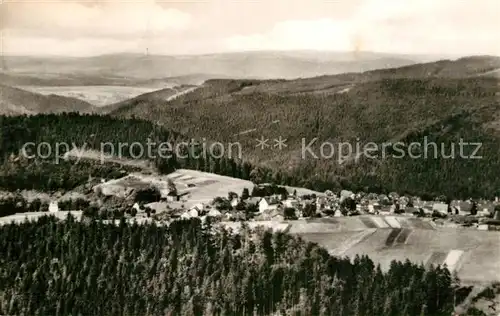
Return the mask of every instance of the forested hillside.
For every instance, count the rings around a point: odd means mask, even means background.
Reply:
[[[5,115],[35,114],[42,113],[56,113],[77,111],[83,113],[91,112],[94,108],[90,103],[74,98],[55,95],[44,95],[0,84],[0,114]]]
[[[61,114],[43,114],[31,116],[0,116],[0,188],[12,191],[19,189],[36,189],[46,191],[69,190],[86,182],[91,175],[107,178],[114,178],[134,169],[113,164],[102,164],[99,160],[92,162],[84,160],[78,161],[64,161],[63,154],[70,149],[104,151],[103,156],[112,154],[126,158],[133,158],[150,161],[161,173],[168,173],[178,168],[190,168],[245,179],[249,179],[254,168],[244,161],[225,158],[216,158],[201,153],[202,147],[193,147],[192,154],[183,159],[177,157],[173,151],[171,159],[163,158],[158,152],[158,145],[151,147],[151,155],[147,153],[148,143],[157,144],[167,142],[174,148],[180,141],[190,141],[191,138],[144,120],[134,119],[118,119],[107,116],[91,115],[82,115],[75,113],[65,113]],[[26,143],[32,143],[26,153],[34,158],[26,158],[21,150]],[[45,142],[50,145],[52,152],[48,152],[47,145],[40,147],[41,158],[37,153],[37,146]],[[140,147],[130,145],[136,142],[142,144],[144,152],[140,157]],[[120,150],[120,144],[125,146]],[[57,147],[60,153],[55,153]]]
[[[7,160],[11,153],[17,155],[25,142],[63,142],[100,150],[100,144],[111,142],[117,149],[118,143],[151,142],[175,142],[195,139],[226,144],[239,142],[243,147],[241,159],[155,159],[155,164],[165,173],[180,167],[189,168],[263,182],[302,186],[318,190],[345,188],[375,192],[394,191],[419,195],[446,195],[451,198],[490,197],[500,195],[500,180],[493,176],[500,171],[499,97],[500,87],[498,78],[480,75],[498,66],[499,58],[475,57],[358,74],[348,74],[297,80],[210,80],[198,89],[169,102],[164,99],[173,92],[166,90],[141,96],[119,104],[111,117],[72,114],[0,117],[2,170],[6,176],[0,185],[11,189],[31,187],[47,190],[72,187],[83,181],[88,166],[82,165],[79,173],[70,164],[57,166],[47,182],[47,176],[40,177],[42,165],[24,160]],[[357,161],[354,153],[340,163],[339,147],[334,147],[334,155],[317,159],[306,153],[303,160],[303,147],[316,139],[311,150],[318,156],[321,142],[337,145],[346,141],[357,151],[356,144],[363,146],[370,141],[377,144],[402,142],[406,146],[411,143],[435,142],[438,146],[436,157],[413,159],[407,155],[402,158],[392,158],[390,150],[385,157],[368,158],[361,156]],[[481,159],[460,158],[458,145],[461,141],[482,144],[476,153]],[[269,147],[264,150],[255,147],[257,137],[269,138]],[[280,150],[272,146],[281,135],[288,145]],[[67,180],[68,176],[58,175],[65,170],[80,180]],[[469,157],[476,148],[468,146],[462,154]],[[455,159],[442,157],[454,152]],[[25,179],[41,179],[32,182]]]
[[[210,225],[203,227],[198,219],[174,222],[169,226],[156,227],[152,224],[130,225],[123,220],[118,226],[94,222],[87,224],[69,218],[65,223],[49,218],[43,218],[37,222],[0,226],[0,314],[17,315],[270,315],[389,315],[398,316],[429,315],[450,315],[453,309],[454,298],[459,285],[446,268],[432,267],[428,270],[409,262],[393,263],[388,273],[383,273],[368,257],[356,257],[353,261],[329,256],[326,250],[293,236],[281,233],[243,231],[241,235],[232,235],[224,231],[214,232]]]
[[[500,58],[484,56],[416,65],[399,68],[287,81],[283,80],[211,80],[195,91],[170,102],[143,101],[140,107],[128,106],[111,113],[120,117],[138,117],[157,122],[190,136],[202,137],[221,142],[240,142],[244,148],[245,158],[255,164],[294,175],[302,185],[320,190],[332,187],[348,187],[370,191],[401,191],[415,194],[444,195],[461,198],[498,195],[500,184],[492,175],[500,172],[498,120],[499,116],[500,80],[492,76],[482,75],[500,67]],[[339,164],[338,146],[333,157],[318,159],[302,155],[302,149],[313,140],[318,139],[312,148],[317,154],[322,141],[336,145],[347,141],[354,149],[358,141],[362,148],[369,141],[377,144],[403,142],[405,151],[411,142],[423,143],[425,138],[438,144],[437,155],[427,159],[411,159],[408,154],[403,158],[362,158],[354,164],[355,155]],[[458,156],[460,139],[467,143],[482,143],[481,149],[475,153],[483,159],[464,159]],[[257,138],[269,138],[269,145],[274,145],[273,139],[281,137],[286,140],[287,147],[280,150],[270,147],[264,150],[255,147]],[[463,156],[470,157],[475,147],[465,148]],[[452,152],[451,146],[455,146],[455,159],[443,158]],[[268,179],[275,176],[260,172],[261,178]]]

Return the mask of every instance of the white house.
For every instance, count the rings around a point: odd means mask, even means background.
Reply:
[[[53,201],[51,202],[50,202],[48,210],[50,211],[48,212],[58,212],[59,210],[58,203],[57,201]]]
[[[131,207],[134,209],[138,212],[142,211],[141,210],[140,207],[138,203],[136,203]]]
[[[319,195],[316,199],[316,204],[318,207],[318,209],[324,209],[327,203],[327,201],[325,197],[320,197]]]
[[[294,208],[298,207],[299,203],[296,199],[289,199],[291,198],[284,200],[283,203],[284,206],[290,208]]]
[[[181,200],[180,199],[180,197],[174,192],[169,192],[166,197],[167,201],[172,202]]]
[[[434,203],[432,209],[432,210],[440,213],[446,215],[448,212],[448,204],[444,203]]]
[[[371,213],[375,213],[375,209],[373,204],[369,204],[368,207],[368,212]]]
[[[259,203],[259,212],[261,213],[265,211],[277,210],[280,204],[278,201],[273,201],[267,198],[262,198]]]
[[[204,205],[202,203],[198,203],[189,209],[189,213],[191,217],[197,217],[202,215],[205,213],[206,213],[204,209]]]
[[[352,191],[344,190],[343,189],[340,193],[340,203],[341,203],[347,198],[354,198],[355,195],[354,194]]]
[[[212,217],[218,217],[222,216],[222,213],[219,211],[215,209],[211,209],[208,213],[207,216]]]
[[[488,230],[488,225],[486,224],[480,224],[482,225],[478,225],[477,229],[479,230],[486,231]]]
[[[472,203],[471,201],[453,200],[450,205],[453,211],[459,214],[460,215],[465,216],[470,214],[472,209]]]
[[[326,196],[331,197],[335,196],[334,195],[334,194],[331,190],[327,190],[324,192]]]
[[[375,202],[374,203],[370,203],[368,206],[368,209],[369,213],[377,213],[381,211],[381,205],[379,203]]]
[[[240,198],[236,198],[236,197],[232,199],[230,203],[233,208],[237,206],[238,205],[240,200],[238,199]]]
[[[199,211],[203,211],[205,207],[203,203],[198,203],[194,205],[191,208],[191,209],[195,209]]]

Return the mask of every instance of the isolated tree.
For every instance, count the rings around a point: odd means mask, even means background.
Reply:
[[[475,201],[472,202],[471,215],[477,215],[478,211],[477,202]]]
[[[297,211],[293,208],[288,207],[284,209],[284,219],[289,220],[293,220],[297,219],[296,212]]]
[[[36,212],[40,211],[40,210],[42,203],[40,199],[38,198],[34,199],[31,203],[31,209]]]
[[[244,188],[241,195],[242,200],[244,200],[248,199],[250,195],[249,192],[248,188]]]
[[[402,210],[399,203],[395,203],[394,206],[394,213],[399,214],[403,213],[405,211],[403,210]]]
[[[259,211],[258,205],[253,203],[248,203],[246,207],[246,212],[249,213],[255,213]]]
[[[406,206],[409,207],[414,207],[413,200],[410,198],[407,203]]]
[[[307,203],[304,208],[302,212],[303,217],[314,217],[316,214],[317,208],[315,203]]]
[[[178,195],[177,189],[175,184],[172,179],[168,179],[167,183],[167,187],[169,191],[169,193],[176,195]]]
[[[500,216],[500,205],[496,205],[494,208],[494,210],[490,217],[497,219],[500,218],[497,216]]]
[[[220,211],[225,210],[231,210],[232,208],[230,201],[224,198],[220,197],[216,197],[212,202],[212,203],[216,209]]]
[[[154,186],[149,186],[149,187],[139,190],[136,193],[134,201],[137,202],[147,203],[154,202],[158,202],[161,198],[161,194],[158,188]]]
[[[49,208],[49,203],[47,202],[42,202],[42,205],[40,207],[40,211],[43,212],[48,212]]]
[[[243,211],[246,210],[247,206],[245,205],[247,204],[242,201],[240,201],[235,207],[235,209],[239,211]]]
[[[348,197],[349,198],[345,198],[340,205],[341,207],[347,211],[351,212],[356,210],[356,203],[352,198]]]
[[[224,202],[224,198],[219,196],[218,196],[214,198],[212,202],[212,204],[216,204]]]
[[[130,211],[130,215],[133,217],[135,217],[137,214],[137,210],[134,208],[133,207]]]
[[[98,216],[99,208],[95,206],[87,206],[83,211],[83,216],[89,217],[90,218],[94,218]]]

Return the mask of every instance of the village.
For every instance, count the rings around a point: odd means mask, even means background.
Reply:
[[[360,216],[367,228],[398,227],[394,222],[393,217],[419,218],[423,221],[428,221],[437,226],[452,227],[465,227],[482,230],[500,230],[500,202],[498,198],[492,201],[484,200],[452,200],[446,201],[445,197],[431,201],[415,196],[400,195],[394,192],[387,194],[380,194],[348,191],[348,190],[317,192],[301,188],[284,187],[271,184],[255,184],[249,181],[190,170],[179,170],[167,176],[147,175],[142,173],[132,174],[115,180],[95,179],[82,188],[58,197],[48,196],[42,197],[42,203],[33,200],[33,194],[22,193],[15,204],[27,204],[34,212],[25,215],[30,218],[48,212],[70,211],[76,215],[99,215],[104,219],[117,218],[122,214],[129,219],[166,221],[196,217],[203,219],[209,217],[222,222],[241,221],[260,222],[271,221],[276,223],[295,220],[312,219],[316,220],[364,215],[370,215],[371,223]],[[23,214],[12,215],[19,219]],[[7,221],[10,217],[4,217],[2,221]],[[41,206],[33,208],[33,203]]]
[[[251,192],[246,188],[239,194],[229,191],[227,196],[220,196],[215,198],[209,203],[198,203],[187,210],[178,209],[169,213],[170,217],[177,218],[203,217],[208,216],[219,218],[223,221],[273,221],[278,222],[302,219],[339,217],[365,215],[380,215],[380,221],[374,225],[364,221],[368,228],[387,227],[398,227],[398,224],[392,224],[391,220],[396,216],[417,217],[431,220],[434,224],[449,227],[469,227],[481,230],[500,230],[500,204],[498,200],[492,201],[483,200],[477,201],[470,200],[436,201],[426,201],[416,197],[400,196],[396,193],[389,194],[357,193],[345,190],[338,192],[327,191],[320,195],[312,194],[298,195],[296,191],[290,192],[283,188],[269,184],[262,184],[254,187]],[[141,206],[137,204],[133,206],[141,213]],[[156,203],[145,207],[157,206]],[[385,216],[387,225],[383,224]]]
[[[455,227],[467,227],[480,230],[500,230],[500,202],[498,198],[492,201],[484,200],[456,200],[446,201],[445,197],[430,202],[415,196],[400,195],[394,192],[387,194],[356,192],[346,190],[318,192],[300,188],[293,188],[268,184],[254,184],[248,181],[190,170],[180,170],[173,174],[162,177],[156,175],[132,174],[116,180],[92,182],[78,192],[71,192],[57,198],[47,196],[43,203],[37,202],[41,209],[23,215],[31,218],[40,216],[47,212],[52,213],[63,211],[70,211],[75,215],[99,216],[104,219],[117,218],[121,214],[130,219],[166,221],[198,217],[202,219],[209,217],[222,222],[246,221],[255,222],[279,222],[308,219],[322,219],[371,215],[371,222],[360,217],[367,228],[399,227],[393,217],[415,217],[425,221],[430,221],[434,226]],[[27,200],[15,203],[29,203],[29,210],[34,202]],[[23,214],[15,214],[16,219],[21,219]],[[1,219],[4,222],[10,220],[8,216]]]

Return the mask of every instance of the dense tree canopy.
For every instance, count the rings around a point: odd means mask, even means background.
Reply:
[[[123,221],[117,226],[93,221],[89,223],[77,222],[70,218],[63,222],[47,217],[35,222],[0,227],[0,314],[49,315],[266,315],[281,311],[281,315],[408,315],[450,315],[453,307],[453,281],[448,270],[437,266],[427,270],[415,264],[393,262],[386,274],[367,257],[357,257],[352,260],[329,256],[326,250],[291,235],[266,231],[251,232],[246,228],[237,236],[209,225],[202,225],[198,219],[173,222],[170,226],[130,225]]]
[[[429,124],[418,130],[402,132],[400,140],[407,144],[428,137],[428,142],[447,145],[446,152],[450,151],[451,142],[457,146],[462,138],[482,144],[481,151],[477,153],[482,159],[409,159],[399,159],[389,158],[376,160],[363,158],[355,163],[346,163],[340,168],[330,161],[308,159],[293,167],[286,170],[257,162],[249,155],[238,158],[223,156],[219,158],[212,155],[201,145],[187,148],[176,155],[172,151],[169,157],[161,156],[156,147],[152,146],[151,154],[147,154],[148,143],[158,144],[168,142],[172,147],[192,139],[147,121],[131,118],[125,119],[93,115],[79,115],[74,113],[10,117],[0,116],[0,175],[0,187],[8,190],[25,189],[37,189],[47,191],[62,189],[67,190],[86,182],[90,176],[100,176],[111,179],[120,176],[134,168],[81,160],[76,163],[56,158],[54,147],[59,143],[69,144],[69,148],[59,145],[59,156],[72,147],[102,151],[106,155],[113,153],[124,158],[146,159],[162,173],[168,173],[180,168],[192,169],[249,180],[258,183],[270,183],[305,187],[319,191],[342,188],[378,193],[396,191],[430,198],[444,194],[450,198],[489,197],[500,195],[498,180],[490,175],[500,172],[499,150],[500,140],[484,132],[483,126],[477,123],[477,113],[461,112],[463,114],[454,114],[434,124]],[[37,145],[46,142],[53,147],[52,155],[47,158],[23,159],[20,151],[28,141]],[[253,195],[269,194],[269,189],[254,190]],[[145,153],[140,156],[140,148],[133,143],[141,143]],[[475,147],[469,146],[464,153],[470,155]],[[120,151],[120,144],[127,144]]]

